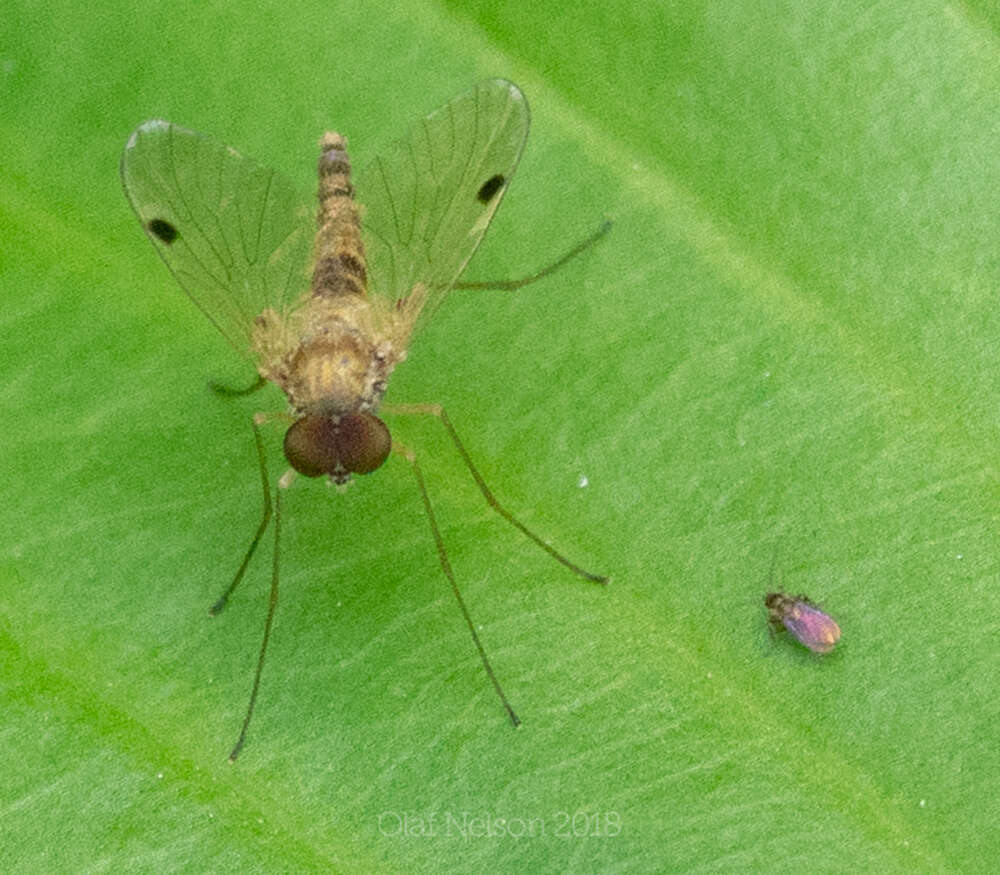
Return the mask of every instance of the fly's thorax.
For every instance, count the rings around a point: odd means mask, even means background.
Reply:
[[[343,331],[328,335],[322,335],[302,343],[290,358],[286,380],[283,386],[293,409],[299,412],[338,415],[357,410],[376,409],[386,388],[387,380],[396,362],[386,348],[354,332]]]
[[[373,307],[371,299],[355,296],[330,299],[309,296],[285,317],[266,309],[255,321],[252,342],[257,357],[259,374],[285,391],[294,414],[321,412],[338,415],[362,409],[375,410],[384,394],[388,378],[397,363],[405,357],[405,350],[396,345],[391,322],[386,319],[382,307]]]

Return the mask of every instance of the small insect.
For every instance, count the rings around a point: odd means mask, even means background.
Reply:
[[[771,592],[766,595],[764,601],[769,613],[768,619],[772,634],[784,627],[804,646],[817,653],[829,653],[839,640],[841,632],[837,623],[814,603],[804,595],[791,596],[781,592]]]
[[[437,417],[489,506],[534,543],[581,578],[603,584],[608,580],[571,562],[502,506],[484,481],[443,408],[435,404],[381,405],[390,375],[405,356],[412,337],[453,287],[516,289],[549,274],[598,240],[611,227],[609,222],[547,267],[523,279],[497,283],[456,283],[488,227],[517,166],[529,129],[529,111],[521,91],[509,81],[487,79],[425,118],[377,159],[355,176],[343,136],[328,131],[320,140],[318,210],[286,178],[204,135],[161,120],[146,121],[129,136],[120,165],[124,190],[151,242],[188,295],[236,349],[253,361],[259,378],[244,390],[211,384],[220,395],[245,395],[272,381],[288,396],[287,411],[255,414],[252,424],[262,482],[263,515],[234,579],[209,612],[219,614],[242,579],[273,514],[275,537],[269,605],[246,715],[229,760],[235,760],[244,745],[257,697],[278,595],[281,494],[299,474],[340,484],[378,469],[393,451],[410,463],[442,567],[489,678],[515,727],[520,722],[496,677],[455,580],[415,452],[393,439],[377,411]],[[287,424],[283,448],[291,469],[280,478],[272,497],[261,427],[274,422]],[[355,185],[365,206],[355,201]]]

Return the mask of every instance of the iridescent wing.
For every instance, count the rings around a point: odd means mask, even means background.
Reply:
[[[142,124],[130,135],[121,160],[121,176],[125,193],[153,245],[193,301],[240,352],[248,355],[253,319],[268,306],[283,316],[307,290],[314,226],[313,198],[302,197],[289,180],[209,137],[161,120],[150,120]]]
[[[368,265],[369,293],[387,298],[401,312],[408,313],[412,323],[429,315],[447,294],[476,250],[508,186],[523,149],[530,125],[529,109],[521,91],[509,80],[485,80],[417,123],[407,135],[392,144],[385,153],[354,176],[357,198],[362,207],[362,231]],[[423,306],[406,308],[405,301],[419,285]]]

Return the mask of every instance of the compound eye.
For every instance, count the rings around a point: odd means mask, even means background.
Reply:
[[[337,468],[339,463],[337,429],[330,417],[315,415],[307,415],[294,423],[287,431],[284,440],[284,452],[289,463],[294,469],[305,476],[315,477],[331,473]]]
[[[362,411],[341,417],[337,426],[337,444],[340,462],[347,471],[358,474],[365,474],[374,471],[384,463],[391,449],[391,437],[387,427],[378,417],[370,413]]]

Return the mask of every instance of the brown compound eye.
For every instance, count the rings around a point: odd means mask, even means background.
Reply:
[[[338,467],[339,461],[337,429],[333,421],[328,417],[317,415],[307,415],[294,423],[287,431],[284,440],[284,451],[289,464],[297,471],[305,476],[315,477],[331,473]]]
[[[344,468],[351,473],[364,474],[374,471],[384,463],[391,449],[391,438],[388,428],[377,416],[365,411],[342,416],[337,426],[337,445],[340,461]]]

